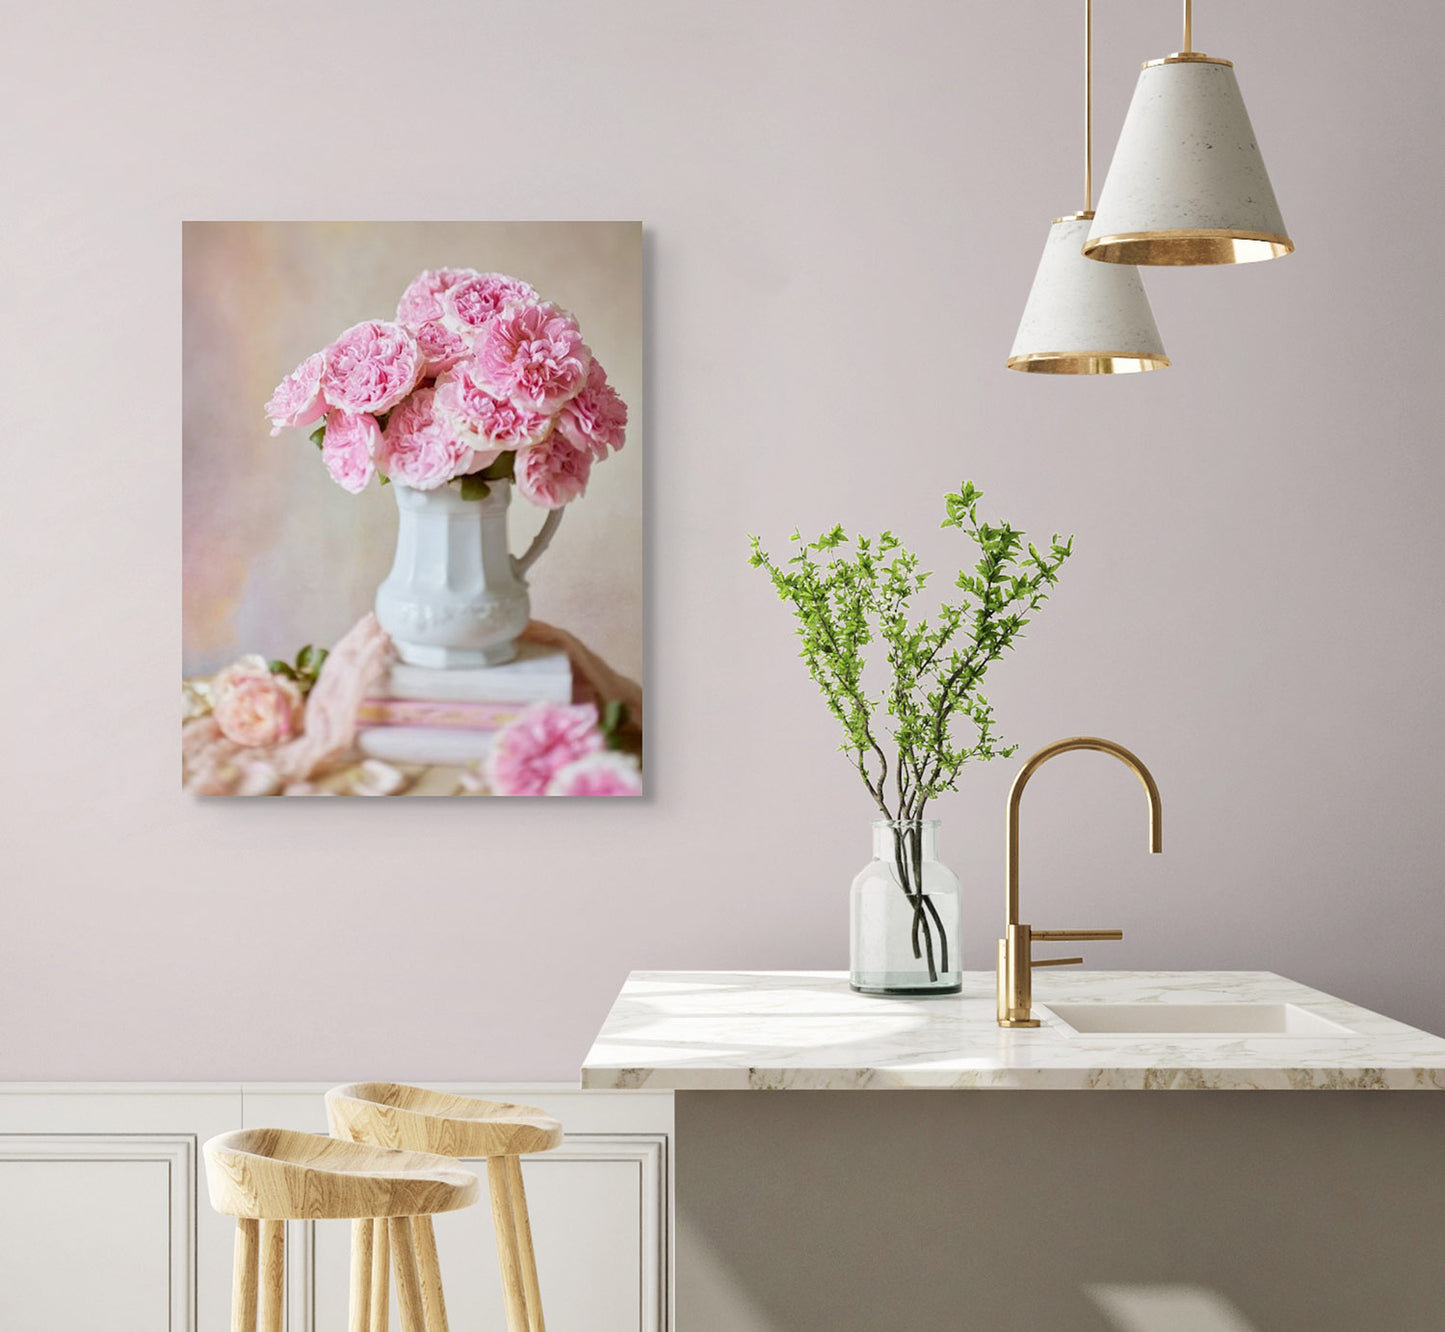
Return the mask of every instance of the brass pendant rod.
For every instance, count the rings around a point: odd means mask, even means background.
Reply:
[[[1085,0],[1085,152],[1084,175],[1085,193],[1084,212],[1092,212],[1092,88],[1091,84],[1092,56],[1092,0]]]
[[[1184,13],[1183,24],[1183,43],[1182,52],[1187,53],[1192,51],[1192,0],[1184,0],[1183,9]]]

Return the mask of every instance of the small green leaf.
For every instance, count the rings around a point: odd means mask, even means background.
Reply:
[[[605,703],[600,717],[599,728],[603,735],[610,741],[615,737],[617,733],[626,723],[628,716],[628,710],[626,704],[620,700],[612,699]]]
[[[491,488],[481,474],[468,474],[460,478],[460,492],[462,500],[471,501],[478,501],[486,499],[491,494]]]
[[[310,433],[308,437],[318,450],[322,449],[326,427],[324,422]]]
[[[499,457],[476,475],[486,480],[513,480],[516,454],[514,450],[503,450]]]

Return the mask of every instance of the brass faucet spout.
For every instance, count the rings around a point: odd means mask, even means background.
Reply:
[[[1044,763],[1059,754],[1076,750],[1092,750],[1113,755],[1133,771],[1146,791],[1149,807],[1149,852],[1158,854],[1162,849],[1162,807],[1157,786],[1146,765],[1122,745],[1097,737],[1075,737],[1058,741],[1037,752],[1024,764],[1014,781],[1008,798],[1006,848],[1006,931],[998,946],[997,1007],[1000,1027],[1038,1027],[1040,1021],[1032,1017],[1031,971],[1036,967],[1080,963],[1083,958],[1035,959],[1031,956],[1033,940],[1072,941],[1123,938],[1121,929],[1037,930],[1019,921],[1019,811],[1022,793],[1030,777]]]
[[[1018,923],[1019,879],[1019,811],[1023,791],[1032,775],[1048,760],[1060,754],[1077,750],[1091,750],[1111,754],[1131,769],[1144,787],[1149,806],[1149,851],[1156,854],[1162,852],[1162,806],[1158,789],[1152,775],[1140,759],[1123,746],[1099,737],[1074,737],[1057,741],[1034,754],[1019,771],[1010,790],[1007,809],[1006,854],[1007,888],[1006,923]]]

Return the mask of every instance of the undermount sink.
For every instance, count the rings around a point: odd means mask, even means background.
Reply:
[[[1075,1034],[1097,1034],[1189,1036],[1220,1036],[1345,1037],[1355,1035],[1348,1028],[1292,1003],[1144,1004],[1041,1004]]]

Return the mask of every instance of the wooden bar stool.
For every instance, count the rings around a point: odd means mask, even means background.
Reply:
[[[418,1241],[417,1228],[423,1222],[429,1236],[432,1215],[471,1206],[481,1193],[477,1177],[444,1156],[369,1147],[313,1134],[277,1129],[250,1129],[225,1133],[203,1146],[211,1203],[218,1212],[238,1217],[233,1279],[232,1332],[257,1332],[258,1312],[261,1332],[283,1332],[286,1220],[353,1219],[349,1332],[386,1332],[388,1319],[388,1251],[396,1273],[403,1332],[446,1332],[445,1308],[434,1248]]]
[[[352,1142],[472,1159],[485,1158],[509,1332],[546,1332],[520,1162],[521,1155],[551,1150],[563,1142],[562,1124],[537,1108],[460,1096],[392,1083],[358,1083],[334,1088],[325,1096],[332,1134]],[[419,1248],[434,1245],[430,1221],[420,1217],[416,1231]]]

